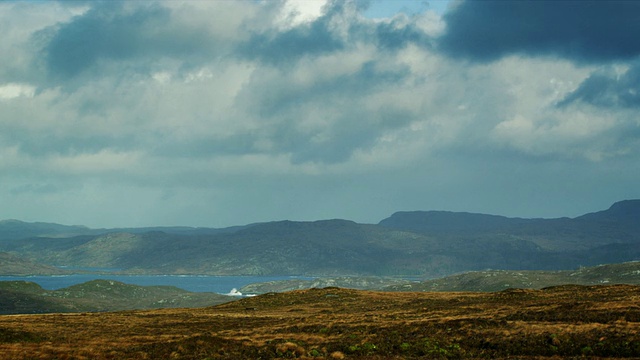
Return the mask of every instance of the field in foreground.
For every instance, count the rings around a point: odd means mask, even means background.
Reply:
[[[94,313],[0,316],[0,359],[219,359],[324,358],[328,359],[477,358],[539,359],[557,357],[574,358],[640,358],[640,287],[627,285],[606,286],[562,286],[538,290],[508,290],[492,293],[404,293],[376,292],[330,288],[267,294],[207,308]]]

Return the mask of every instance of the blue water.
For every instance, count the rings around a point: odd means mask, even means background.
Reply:
[[[298,279],[313,279],[308,277],[276,276],[216,276],[194,275],[130,275],[100,274],[72,274],[74,275],[50,276],[0,276],[0,281],[12,281],[21,280],[33,282],[48,290],[55,290],[97,279],[104,279],[113,280],[129,284],[144,286],[150,286],[163,285],[174,286],[188,291],[197,292],[211,292],[223,294],[227,294],[234,288],[239,289],[243,286],[253,283],[281,280]]]

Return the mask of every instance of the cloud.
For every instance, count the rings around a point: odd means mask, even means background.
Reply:
[[[26,97],[30,98],[34,96],[35,91],[35,87],[31,85],[27,84],[13,83],[6,84],[0,84],[0,100],[5,99],[12,99],[18,97]]]
[[[157,28],[160,22],[167,22],[169,15],[168,11],[160,7],[153,7],[139,8],[132,11],[126,12],[124,3],[118,2],[102,3],[83,14],[73,18],[70,22],[48,29],[49,34],[40,34],[50,37],[44,51],[44,56],[49,73],[57,75],[71,77],[85,70],[103,58],[110,59],[126,59],[147,51],[153,51],[153,35],[143,36],[145,28],[150,29]]]
[[[397,51],[412,43],[427,47],[432,47],[432,35],[439,31],[438,19],[430,18],[431,13],[409,19],[405,14],[381,21],[374,21],[361,16],[367,5],[351,1],[331,1],[326,3],[319,15],[312,16],[311,20],[303,21],[292,20],[287,27],[275,27],[268,30],[256,29],[248,40],[238,45],[237,52],[243,59],[258,59],[268,65],[290,65],[305,57],[321,56],[352,49],[363,44],[374,44],[381,50]]]
[[[129,67],[130,71],[137,72],[146,70],[154,64],[161,64],[172,61],[187,69],[199,66],[224,53],[229,33],[219,31],[219,23],[233,25],[234,15],[222,21],[220,13],[204,20],[202,14],[197,13],[199,9],[197,4],[188,9],[181,7],[172,7],[154,2],[95,2],[87,11],[73,17],[69,21],[50,26],[35,34],[35,39],[43,45],[41,53],[46,69],[50,76],[60,81],[76,77],[84,72],[94,69],[91,76],[112,74],[110,64],[120,64],[120,69]],[[236,5],[224,4],[218,6],[225,10],[235,10],[240,11],[246,6],[240,3]]]
[[[547,1],[462,1],[444,16],[447,26],[446,32],[438,40],[440,49],[451,56],[480,62],[491,61],[513,54],[523,54],[533,56],[559,56],[581,63],[595,63],[616,60],[628,60],[640,55],[640,42],[635,34],[640,33],[640,23],[636,15],[640,12],[640,3],[632,1],[590,1],[556,1],[552,3]]]
[[[581,102],[604,108],[640,108],[640,67],[637,63],[624,70],[611,66],[597,70],[581,83],[577,89],[566,96],[558,105],[562,107]]]
[[[632,171],[640,153],[637,96],[638,66],[623,56],[587,58],[588,53],[556,52],[555,43],[496,44],[485,56],[476,54],[477,49],[447,48],[445,42],[464,25],[455,18],[475,5],[464,3],[444,18],[432,11],[365,17],[366,2],[225,1],[147,2],[24,2],[0,3],[0,55],[0,181],[8,191],[0,192],[5,218],[38,213],[24,219],[59,221],[92,225],[104,221],[121,225],[171,223],[198,225],[231,225],[284,218],[305,219],[343,217],[361,221],[376,221],[394,211],[409,208],[489,211],[503,213],[516,209],[519,215],[544,214],[545,206],[560,214],[572,204],[569,194],[592,194],[597,187],[610,189],[602,206],[609,206],[612,195],[633,194],[638,174]],[[517,188],[531,178],[537,183],[527,183],[531,193],[519,193]],[[496,4],[488,3],[478,16],[494,11]],[[557,178],[575,179],[573,185],[558,184]],[[582,192],[575,182],[589,178]],[[504,3],[505,9],[531,5]],[[512,34],[522,40],[522,31]]]
[[[288,63],[294,62],[305,56],[316,56],[340,50],[344,48],[345,42],[333,33],[329,23],[331,19],[328,15],[324,15],[320,19],[294,27],[284,31],[273,30],[265,33],[256,33],[246,42],[240,45],[237,51],[241,56],[250,59],[259,59],[269,64]]]
[[[263,143],[270,144],[265,150],[277,152],[291,153],[295,162],[317,161],[334,163],[347,160],[354,150],[369,147],[373,141],[388,129],[404,126],[411,117],[406,110],[385,102],[373,103],[384,94],[390,93],[390,89],[402,86],[410,74],[405,66],[389,66],[354,49],[350,52],[335,54],[329,57],[306,61],[287,70],[273,69],[256,74],[236,99],[248,112],[247,117],[255,117],[258,113],[264,123],[252,134],[262,138]],[[309,78],[310,74],[322,75]]]

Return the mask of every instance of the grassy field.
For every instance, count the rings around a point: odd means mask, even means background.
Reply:
[[[479,358],[493,359],[598,358],[640,358],[640,287],[627,285],[605,286],[562,286],[538,290],[509,290],[492,293],[392,293],[326,288],[267,294],[207,308],[91,313],[0,316],[0,359],[270,359],[274,358],[377,359],[433,358],[438,359]]]

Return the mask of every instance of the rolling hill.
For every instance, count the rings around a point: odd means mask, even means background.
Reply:
[[[247,294],[259,294],[335,286],[336,287],[366,290],[438,292],[491,292],[509,289],[540,289],[555,286],[571,284],[576,285],[592,285],[617,284],[640,285],[640,260],[626,263],[601,265],[592,267],[584,267],[574,270],[559,270],[553,271],[531,270],[488,270],[468,272],[448,276],[441,278],[418,281],[408,281],[397,278],[381,277],[338,277],[318,278],[310,280],[296,279],[273,281],[250,284],[240,288],[241,292]]]
[[[16,276],[31,275],[59,275],[68,274],[69,272],[53,266],[38,264],[33,262],[5,252],[0,252],[0,275],[12,275]]]
[[[19,281],[6,281],[0,282],[0,314],[60,313],[79,312],[114,311],[121,310],[211,306],[234,300],[233,297],[211,293],[195,293],[169,286],[137,286],[109,280],[95,280],[57,290],[46,290],[33,282]]]
[[[408,282],[404,284],[395,284],[382,288],[387,291],[442,291],[446,292],[457,291],[476,291],[487,292],[500,291],[508,289],[538,289],[569,284],[580,285],[624,284],[635,285],[640,285],[640,261],[617,264],[610,264],[580,268],[576,270],[548,271],[531,270],[527,271],[499,270],[490,270],[471,272],[449,276],[444,278],[428,280],[420,282]]]

